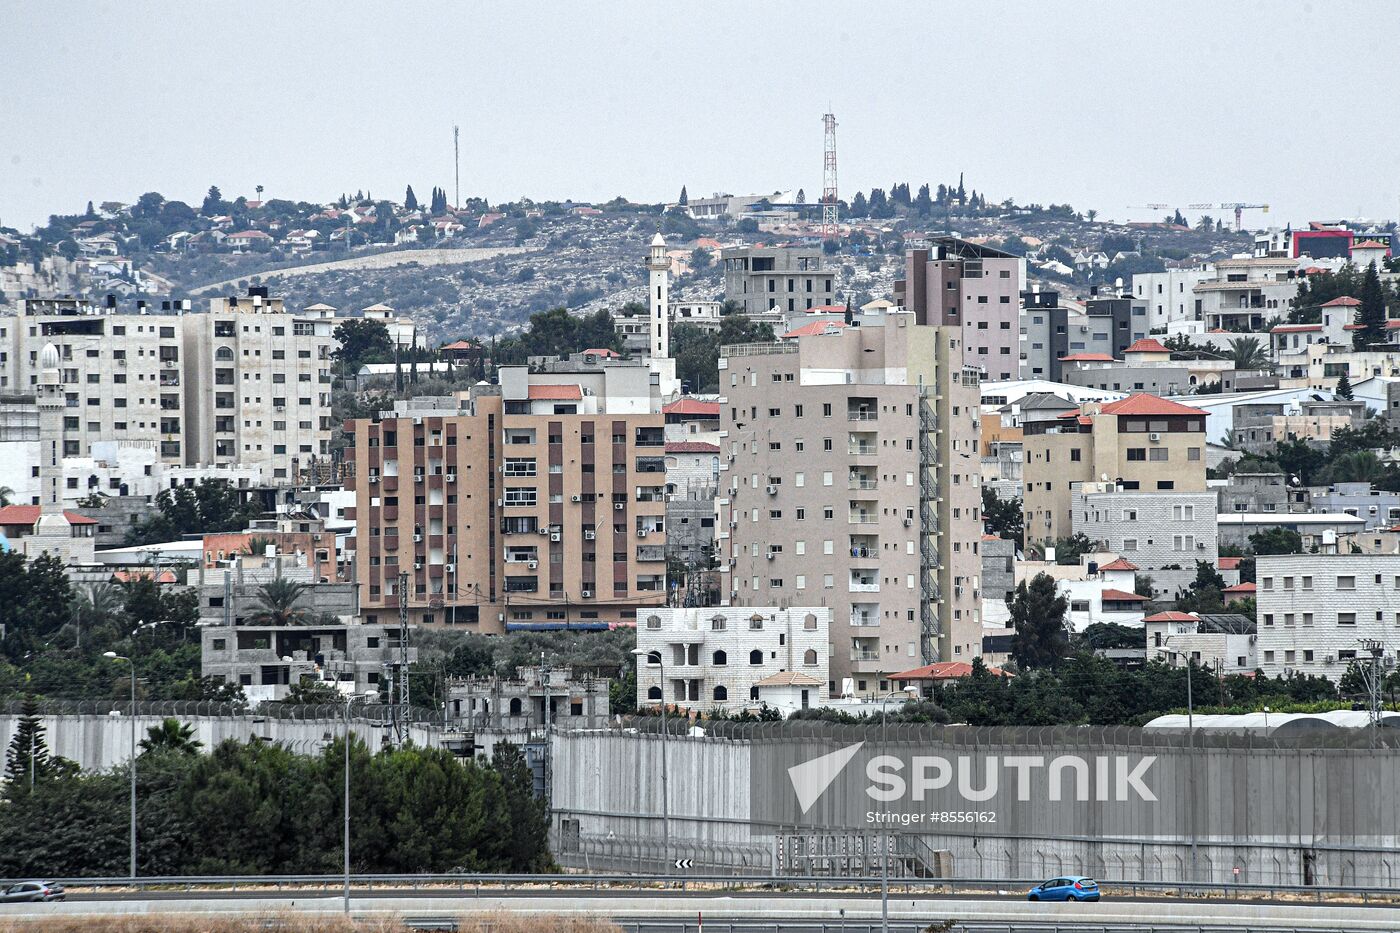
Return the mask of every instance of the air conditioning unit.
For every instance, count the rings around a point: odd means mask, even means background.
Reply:
[[[457,477],[455,472],[450,472],[446,474],[445,482],[449,483],[455,483]]]
[[[623,511],[625,508],[625,502],[615,502],[614,505],[615,510],[619,511]]]
[[[593,591],[590,589],[582,589],[581,593],[582,598],[593,598]]]
[[[285,412],[285,406],[281,405],[276,405],[278,406],[274,406],[275,411],[280,413],[281,412]]]
[[[963,589],[962,585],[954,585],[954,593],[955,597],[961,597],[963,594]]]
[[[1159,433],[1154,432],[1149,434],[1149,440],[1152,442],[1160,442],[1163,436]]]
[[[560,542],[562,539],[562,534],[559,532],[550,532],[550,540],[553,542]]]
[[[1196,546],[1198,550],[1205,550],[1206,546],[1205,542],[1197,542]]]
[[[776,551],[770,549],[766,551],[766,559],[771,560],[775,560]]]
[[[1333,654],[1327,654],[1324,658],[1324,663],[1329,665],[1336,663],[1336,656]]]
[[[415,533],[413,536],[413,540],[416,542],[422,542],[423,538],[423,533]]]
[[[638,529],[635,535],[639,538],[645,538],[647,535],[647,529]]]
[[[370,475],[368,478],[368,482],[371,484],[378,484],[380,481],[380,477],[377,475]]]
[[[570,500],[574,503],[581,503],[581,495],[573,495]]]
[[[911,518],[904,518],[903,523],[904,527],[912,527],[913,521]]]
[[[584,540],[596,540],[596,532],[591,530],[585,530],[584,533]]]
[[[423,563],[420,561],[414,561],[414,569],[419,570],[423,569]]]
[[[534,560],[528,561],[528,568],[531,570],[538,570],[538,561]]]
[[[778,491],[778,487],[773,484],[768,484],[766,487],[766,491],[768,495],[776,495]]]
[[[455,564],[446,564],[445,567],[446,572],[450,574],[455,572]]]

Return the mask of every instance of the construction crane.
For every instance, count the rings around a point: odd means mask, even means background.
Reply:
[[[1227,202],[1216,204],[1210,203],[1192,204],[1188,206],[1190,210],[1233,210],[1235,219],[1235,229],[1237,233],[1242,230],[1242,211],[1248,209],[1259,209],[1267,213],[1269,209],[1269,204],[1238,202]]]

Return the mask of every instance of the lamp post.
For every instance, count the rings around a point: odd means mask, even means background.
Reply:
[[[638,658],[639,668],[643,660],[649,665],[653,656],[659,669],[661,700],[661,716],[663,730],[661,756],[663,831],[663,862],[669,864],[670,860],[670,836],[667,749],[667,741],[668,737],[664,664],[661,651],[650,652],[641,648],[633,649],[633,655]]]
[[[1194,752],[1194,711],[1192,681],[1192,669],[1194,664],[1189,652],[1186,656],[1187,665],[1188,741],[1189,806],[1190,810],[1189,817],[1191,824],[1191,853],[1193,882],[1198,876],[1197,870],[1198,860],[1198,844],[1196,826],[1196,782]],[[1164,640],[1169,647],[1172,639],[1181,633],[1166,636]]]
[[[130,713],[131,721],[131,735],[129,764],[130,782],[129,877],[135,880],[137,873],[137,740],[136,736],[137,728],[135,705],[136,701],[136,679],[134,663],[131,658],[118,655],[112,651],[104,652],[104,657],[112,660],[126,662],[130,669],[131,703]]]
[[[882,933],[889,933],[888,896],[890,841],[888,817],[888,804],[884,807],[886,819],[883,825],[884,829],[882,843],[881,911],[882,915]],[[887,689],[881,700],[881,755],[888,755],[887,734],[887,705],[892,697]]]
[[[343,872],[344,876],[343,903],[344,912],[348,915],[350,908],[350,749],[351,743],[350,714],[356,695],[352,693],[347,695],[344,711],[344,726],[343,811]],[[367,691],[362,695],[366,699],[379,696],[376,691]]]
[[[1194,732],[1194,710],[1193,697],[1192,674],[1193,661],[1188,652],[1186,655],[1187,669],[1188,730]],[[1169,647],[1173,638],[1178,637],[1178,634],[1167,635],[1164,641]]]

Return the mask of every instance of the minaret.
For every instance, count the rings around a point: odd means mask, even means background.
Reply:
[[[36,396],[39,420],[40,456],[39,469],[41,514],[46,517],[52,515],[63,516],[62,500],[63,420],[66,405],[61,382],[59,350],[51,343],[45,345],[40,352],[40,376]]]
[[[649,271],[649,356],[656,359],[669,357],[669,280],[670,261],[666,254],[666,242],[659,231],[652,240],[647,267]]]

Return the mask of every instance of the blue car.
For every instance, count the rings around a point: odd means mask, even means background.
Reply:
[[[1061,876],[1047,881],[1031,889],[1027,895],[1029,901],[1099,901],[1100,891],[1097,882],[1090,878],[1079,876]]]

